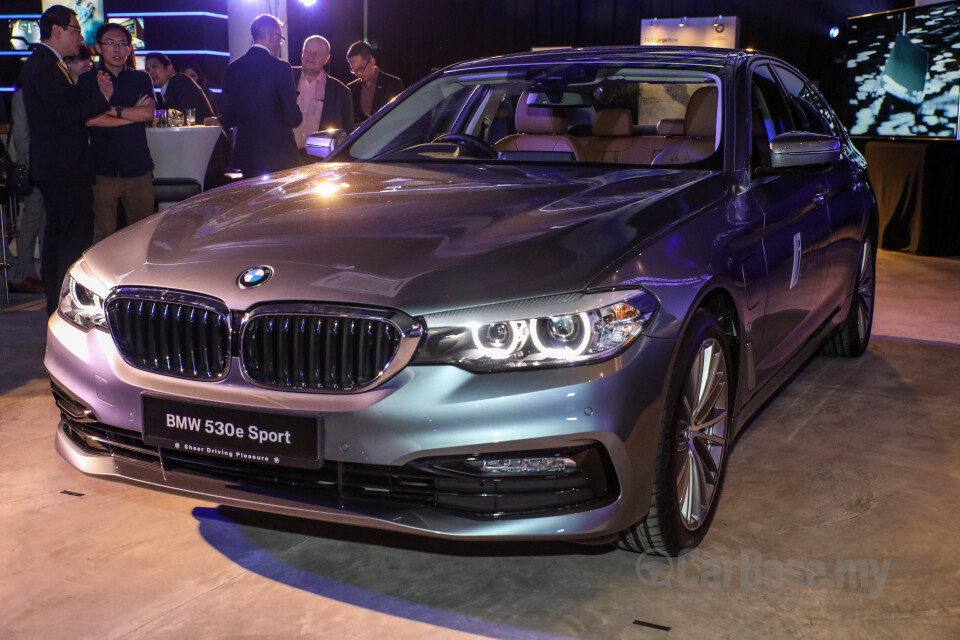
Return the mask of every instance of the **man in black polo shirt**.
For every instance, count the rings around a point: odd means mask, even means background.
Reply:
[[[203,91],[187,74],[175,72],[172,62],[164,53],[152,52],[145,57],[145,69],[159,93],[157,97],[159,109],[176,109],[182,111],[195,108],[196,124],[206,124],[207,119],[215,116],[212,108]]]
[[[131,46],[130,33],[116,23],[105,23],[98,29],[96,49],[101,55],[99,69],[111,74],[114,90],[110,103],[111,110],[88,121],[96,171],[96,182],[93,189],[94,201],[94,243],[116,231],[118,199],[123,202],[128,224],[152,215],[154,204],[152,177],[153,165],[146,139],[145,123],[153,120],[155,107],[152,82],[147,73],[131,69],[125,65]],[[90,94],[98,90],[96,83],[96,69],[81,76],[77,84],[82,93]]]

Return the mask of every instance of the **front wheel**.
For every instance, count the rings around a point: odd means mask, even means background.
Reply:
[[[681,344],[676,366],[671,377],[668,397],[660,432],[654,489],[649,513],[643,521],[621,533],[618,546],[631,551],[673,556],[698,545],[705,535],[713,518],[718,501],[730,437],[729,415],[733,396],[730,375],[732,369],[728,339],[717,319],[707,311],[701,309],[694,316],[687,334]]]
[[[824,345],[822,350],[824,354],[830,356],[857,357],[866,352],[871,334],[874,309],[876,277],[876,252],[869,237],[863,241],[855,286],[852,296],[850,309],[846,318],[835,334]]]

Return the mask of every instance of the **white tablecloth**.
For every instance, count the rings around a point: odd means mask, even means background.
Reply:
[[[220,126],[201,126],[186,127],[147,127],[146,131],[148,144],[154,164],[154,178],[193,178],[203,187],[204,178],[211,154],[221,132]]]

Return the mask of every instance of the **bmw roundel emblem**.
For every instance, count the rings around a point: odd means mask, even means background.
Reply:
[[[265,283],[273,275],[273,269],[268,266],[258,266],[247,269],[239,275],[237,282],[240,288],[244,289],[257,287]]]

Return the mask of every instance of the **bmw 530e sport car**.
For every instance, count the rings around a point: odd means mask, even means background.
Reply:
[[[575,49],[510,55],[457,64],[420,81],[335,149],[326,161],[201,194],[110,237],[89,250],[68,272],[58,312],[50,318],[46,362],[61,415],[55,447],[66,460],[86,474],[250,509],[421,535],[473,540],[550,539],[616,543],[628,549],[673,555],[700,543],[716,510],[727,460],[738,429],[816,350],[853,357],[867,349],[873,310],[877,210],[862,158],[819,93],[795,68],[773,57],[743,51],[660,47]]]

